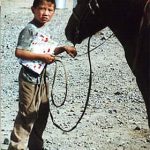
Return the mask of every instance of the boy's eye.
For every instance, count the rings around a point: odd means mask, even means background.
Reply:
[[[45,8],[43,7],[39,7],[40,10],[45,10]]]
[[[55,10],[49,9],[47,10],[51,13],[55,12],[53,11]]]

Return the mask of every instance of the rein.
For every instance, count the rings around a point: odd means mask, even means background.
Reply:
[[[110,36],[109,34],[109,37],[104,41],[100,44],[94,47],[93,49],[89,50],[89,52],[95,51],[94,50],[101,46],[106,42],[108,41],[106,40],[108,40],[112,37],[114,36],[113,32]],[[88,52],[78,55],[78,57],[82,56],[87,54]]]
[[[55,61],[55,69],[54,73],[52,86],[51,95],[52,104],[56,107],[58,108],[59,107],[63,106],[66,100],[67,96],[68,85],[67,82],[67,75],[65,67],[61,60],[57,59]],[[55,122],[53,115],[50,108],[50,116],[54,126],[55,126],[64,132],[69,132],[75,129],[80,122],[84,115],[88,105],[90,94],[92,83],[92,67],[90,53],[91,52],[93,51],[104,44],[107,40],[111,38],[114,34],[111,34],[104,42],[90,50],[90,46],[91,38],[90,36],[88,40],[88,45],[87,52],[80,55],[78,55],[78,57],[88,54],[88,57],[90,69],[89,80],[89,84],[88,89],[87,96],[84,109],[82,112],[82,113],[75,125],[70,129],[67,130],[62,128],[62,127]],[[55,83],[56,76],[57,72],[57,63],[60,62],[63,67],[65,75],[65,85],[66,89],[65,92],[65,96],[63,102],[59,105],[56,104],[54,99],[53,96],[53,91]]]
[[[55,122],[53,115],[50,108],[50,116],[54,126],[55,126],[64,132],[69,132],[76,128],[77,126],[80,122],[84,115],[88,105],[90,94],[92,83],[92,67],[90,55],[90,43],[91,37],[89,37],[88,43],[88,47],[87,51],[88,49],[87,55],[88,53],[88,57],[90,69],[89,80],[89,85],[88,89],[87,96],[84,109],[81,114],[81,115],[76,123],[72,128],[67,130],[68,129],[64,129],[59,125]],[[53,92],[52,93],[51,91],[52,104],[57,107],[59,107],[63,105],[66,99],[67,93],[67,88],[66,88],[66,92],[64,100],[62,104],[60,105],[59,106],[55,104],[53,97]],[[52,91],[53,91],[54,83],[55,83],[56,72],[57,72],[55,68],[54,79],[52,87]],[[67,87],[67,81],[66,83],[66,87]],[[65,71],[65,75],[66,77],[66,73]],[[60,60],[59,62],[61,62]]]

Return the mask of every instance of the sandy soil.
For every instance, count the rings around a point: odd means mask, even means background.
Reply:
[[[45,148],[48,150],[150,150],[150,141],[147,137],[149,136],[145,106],[141,94],[136,84],[135,79],[128,66],[124,57],[124,52],[122,47],[116,38],[113,37],[100,47],[91,53],[93,76],[93,80],[91,94],[89,104],[86,113],[76,129],[69,133],[63,132],[55,127],[52,123],[50,117],[45,131],[43,136],[45,143]],[[30,10],[31,1],[27,0],[26,1],[16,0],[7,1],[2,0],[1,29],[1,65],[0,69],[1,75],[1,149],[7,149],[10,135],[18,108],[18,74],[20,67],[17,59],[14,55],[15,48],[19,32],[32,18],[33,16]],[[66,68],[68,76],[68,96],[65,105],[57,109],[53,106],[51,106],[55,121],[63,127],[63,128],[68,129],[75,124],[82,112],[85,104],[88,86],[89,68],[88,59],[86,55],[78,56],[74,59],[70,58],[64,54],[62,60]],[[72,11],[69,8],[57,10],[53,19],[47,30],[51,34],[52,38],[60,43],[60,45],[71,44],[65,39],[64,30],[68,19]],[[58,95],[54,97],[58,99],[57,103],[60,103],[64,94],[64,78],[64,74],[61,66],[59,66],[60,71],[58,75],[54,93]],[[91,49],[106,40],[112,32],[107,28],[93,36],[91,43]],[[78,55],[82,54],[87,51],[87,39],[82,44],[77,45]],[[48,68],[51,73],[50,77],[53,81],[53,74],[54,66],[52,65]]]

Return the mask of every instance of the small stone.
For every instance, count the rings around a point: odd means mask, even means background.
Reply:
[[[5,138],[3,143],[6,145],[9,145],[9,139],[7,138]]]
[[[146,142],[150,143],[150,135],[146,137]]]
[[[141,130],[140,127],[137,126],[134,130],[138,131]]]

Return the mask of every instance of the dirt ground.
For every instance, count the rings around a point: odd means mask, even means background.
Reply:
[[[63,132],[53,125],[50,116],[49,118],[47,126],[43,136],[44,140],[44,145],[47,150],[150,150],[150,145],[149,132],[147,122],[147,117],[144,102],[140,92],[137,86],[135,78],[131,72],[126,62],[123,49],[120,43],[115,37],[111,37],[102,46],[91,52],[92,68],[93,74],[91,96],[85,115],[77,127],[77,128],[70,132]],[[7,149],[10,135],[18,108],[18,75],[20,68],[17,57],[15,58],[14,53],[18,35],[21,30],[33,17],[30,8],[32,1],[28,0],[20,1],[22,0],[2,0],[1,3],[2,8],[1,11],[1,68],[0,66],[1,77],[1,150]],[[70,58],[64,54],[62,60],[66,67],[68,78],[68,96],[65,105],[57,109],[51,105],[52,112],[56,122],[66,129],[71,128],[76,123],[82,112],[85,104],[89,80],[89,67],[87,55],[78,56],[74,59]],[[71,8],[72,2],[67,0],[67,9],[56,9],[56,13],[47,30],[51,35],[53,39],[57,41],[62,45],[71,44],[66,39],[64,31],[68,19],[72,12]],[[64,75],[61,65],[60,67],[60,71],[57,77],[57,81],[55,87],[55,99],[58,99],[57,103],[60,103],[63,98],[64,88]],[[112,34],[109,28],[107,28],[93,36],[91,43],[91,48],[92,48],[100,44]],[[87,50],[87,39],[81,44],[76,46],[79,55],[85,53]],[[53,73],[54,67],[53,65],[48,68],[51,73],[50,79],[53,80]]]

